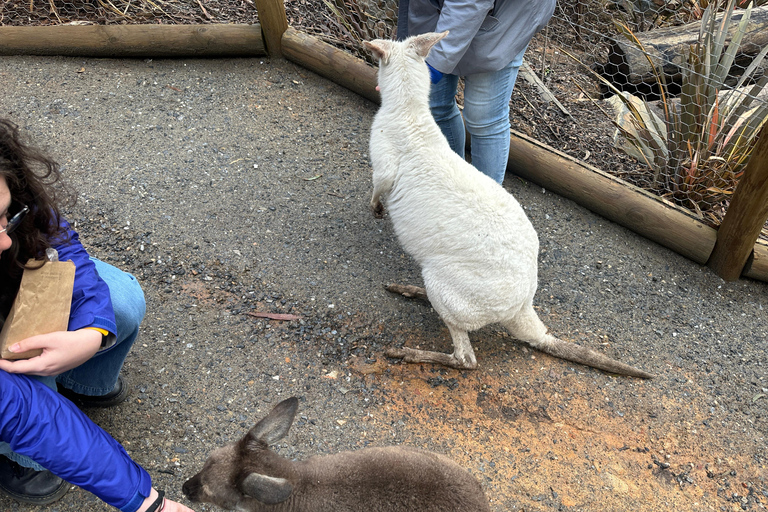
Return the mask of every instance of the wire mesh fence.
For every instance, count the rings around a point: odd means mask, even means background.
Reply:
[[[691,211],[710,225],[717,226],[723,217],[758,134],[768,115],[768,58],[768,0],[759,0],[750,5],[743,0],[709,2],[702,0],[559,0],[547,28],[534,38],[526,55],[526,64],[513,94],[511,114],[513,128]],[[21,0],[7,1],[0,6],[0,25],[107,24],[154,23],[177,24],[208,23],[253,23],[259,20],[253,0]],[[286,0],[285,5],[289,24],[369,62],[370,58],[361,43],[374,38],[393,38],[397,28],[398,0]]]
[[[574,102],[586,97],[612,129],[611,146],[630,158],[617,173],[626,180],[688,209],[712,225],[719,224],[746,164],[759,132],[768,115],[766,100],[765,48],[768,41],[768,7],[740,8],[745,2],[712,2],[707,10],[705,2],[621,1],[610,2],[560,2],[543,45],[542,56],[561,53],[565,59],[542,59],[539,72],[567,74],[579,95]],[[604,170],[615,171],[609,164]]]
[[[5,0],[0,5],[0,25],[22,26],[33,25],[86,24],[187,24],[210,23],[252,23],[257,21],[256,9],[252,1],[248,0],[84,0]]]

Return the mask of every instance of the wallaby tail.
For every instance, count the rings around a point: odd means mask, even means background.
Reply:
[[[543,339],[535,342],[530,340],[527,341],[528,344],[537,349],[556,357],[602,370],[612,373],[647,379],[652,379],[654,375],[603,355],[588,348],[561,340],[551,335],[546,334]]]

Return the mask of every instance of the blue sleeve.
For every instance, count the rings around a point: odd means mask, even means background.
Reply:
[[[106,330],[114,334],[118,334],[115,321],[115,316],[108,285],[99,275],[89,255],[79,240],[79,235],[71,227],[67,221],[62,220],[62,228],[67,231],[69,240],[62,242],[54,242],[53,246],[58,252],[60,261],[72,261],[76,267],[75,279],[68,330],[72,331],[87,327],[98,327]]]
[[[92,493],[105,502],[125,512],[135,512],[151,491],[151,478],[143,468],[133,461],[120,444],[94,423],[70,402],[43,384],[25,375],[10,374],[0,370],[0,440],[7,442],[16,453],[28,456],[59,477]]]

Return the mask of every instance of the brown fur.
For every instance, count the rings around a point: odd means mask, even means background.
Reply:
[[[485,512],[490,510],[479,482],[467,471],[445,456],[409,447],[392,447],[371,448],[325,456],[316,456],[304,461],[291,461],[276,454],[268,446],[286,435],[293,421],[299,401],[294,397],[280,403],[239,441],[214,451],[200,472],[183,484],[183,492],[191,501],[212,503],[225,509],[246,512],[269,511],[318,512],[404,512],[409,511],[432,512]]]

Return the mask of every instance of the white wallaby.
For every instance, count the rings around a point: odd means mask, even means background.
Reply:
[[[373,170],[373,191],[371,207],[375,216],[382,218],[384,200],[397,236],[403,248],[420,264],[427,297],[450,331],[454,347],[452,354],[406,348],[389,350],[388,355],[410,362],[431,362],[462,369],[474,369],[478,364],[467,333],[493,323],[502,324],[515,338],[551,355],[614,373],[646,378],[652,375],[581,346],[563,341],[549,334],[534,309],[533,300],[537,287],[538,237],[517,200],[502,187],[453,152],[430,112],[428,104],[430,81],[425,59],[432,46],[448,33],[421,34],[400,42],[381,40],[366,42],[366,46],[379,61],[378,82],[382,101],[371,128],[370,148]]]
[[[292,424],[299,402],[293,397],[280,403],[238,442],[215,450],[205,463],[203,469],[183,484],[183,492],[191,501],[212,503],[224,509],[245,512],[269,511],[322,512],[489,512],[490,508],[479,482],[467,471],[445,456],[413,448],[399,447],[367,448],[352,452],[343,452],[333,455],[313,457],[305,461],[292,461],[276,454],[268,447],[284,437]]]

